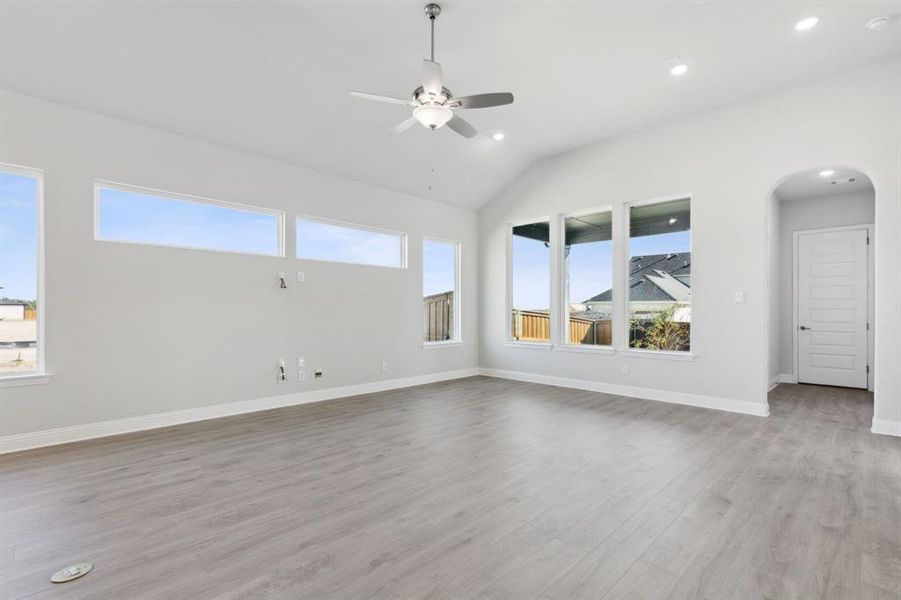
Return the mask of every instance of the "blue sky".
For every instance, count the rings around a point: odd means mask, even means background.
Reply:
[[[513,306],[522,309],[548,309],[550,292],[549,250],[543,242],[519,236],[513,236]],[[611,288],[612,274],[611,242],[595,242],[574,245],[570,251],[570,302],[580,302]],[[630,257],[654,254],[685,252],[690,251],[690,231],[671,233],[630,239]]]
[[[0,291],[0,296],[25,300],[35,300],[37,283],[37,182],[34,178],[10,173],[0,172],[0,284],[4,289]]]
[[[275,215],[262,214],[211,204],[197,203],[134,192],[103,188],[100,192],[100,237],[104,239],[273,255],[278,255],[278,219]]]
[[[455,286],[455,259],[456,249],[454,244],[428,240],[424,240],[423,245],[423,295],[428,296],[434,294],[453,290]]]
[[[402,245],[398,235],[311,220],[303,219],[298,222],[296,255],[300,258],[396,267],[402,265]]]

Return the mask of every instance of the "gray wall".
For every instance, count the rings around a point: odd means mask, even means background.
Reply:
[[[46,364],[53,377],[49,384],[2,389],[1,434],[7,435],[352,384],[477,367],[476,255],[476,214],[472,211],[406,195],[6,92],[0,93],[0,161],[45,170],[46,242]],[[96,178],[288,211],[285,259],[93,241],[93,183]],[[301,213],[405,231],[409,236],[409,269],[403,270],[295,260],[294,216]],[[424,234],[463,242],[463,347],[423,350],[421,245]],[[322,367],[326,377],[301,383],[295,377],[297,355],[305,355],[309,370]],[[276,384],[277,359],[287,358],[291,383]],[[277,271],[287,271],[291,287],[283,292],[276,285]],[[297,270],[304,270],[306,283],[295,283]],[[388,360],[389,371],[381,372],[381,360]]]
[[[793,358],[794,354],[793,341],[793,235],[794,231],[873,223],[875,219],[875,192],[871,190],[854,193],[824,196],[781,202],[779,213],[779,241],[778,282],[779,293],[778,374],[794,374]]]

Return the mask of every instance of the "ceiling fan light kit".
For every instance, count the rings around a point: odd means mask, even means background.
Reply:
[[[423,61],[422,72],[422,84],[413,90],[412,96],[410,100],[372,93],[355,91],[349,92],[355,97],[389,103],[405,105],[413,108],[412,116],[395,127],[389,132],[393,135],[404,132],[418,122],[425,127],[434,131],[446,125],[461,136],[471,138],[479,134],[473,126],[452,111],[459,109],[470,109],[485,108],[510,104],[514,101],[512,93],[490,93],[454,98],[450,90],[443,86],[443,75],[441,65],[434,60],[435,34],[435,20],[442,10],[438,4],[430,3],[425,6],[425,14],[429,20],[431,29],[430,58]]]

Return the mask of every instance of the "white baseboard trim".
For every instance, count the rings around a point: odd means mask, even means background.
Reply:
[[[778,383],[797,384],[797,377],[793,374],[786,374],[784,373],[777,376]]]
[[[778,376],[776,377],[768,380],[768,386],[767,390],[768,392],[772,391],[779,383]]]
[[[901,437],[901,421],[880,420],[874,417],[872,422],[871,433],[878,434]]]
[[[111,436],[248,413],[396,389],[479,375],[479,368],[456,370],[339,387],[328,388],[201,407],[59,428],[0,437],[0,454],[8,453],[67,443]]]
[[[620,385],[594,381],[488,368],[480,368],[480,375],[578,389],[664,402],[759,416],[769,416],[769,408],[766,404],[662,390]]]

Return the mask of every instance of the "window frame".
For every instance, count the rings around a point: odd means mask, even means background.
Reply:
[[[299,213],[295,216],[295,240],[294,259],[304,261],[350,265],[372,268],[382,268],[404,270],[408,269],[408,236],[406,232],[323,217]],[[400,258],[401,262],[400,266],[371,264],[344,260],[308,258],[299,256],[298,249],[300,241],[299,228],[301,220],[308,221],[345,228],[371,232],[399,237],[400,245]]]
[[[691,193],[683,193],[623,203],[623,229],[624,233],[621,262],[625,266],[621,280],[624,293],[623,317],[620,321],[623,327],[625,335],[619,344],[614,343],[619,352],[629,356],[635,356],[689,361],[694,359],[695,337],[694,327],[689,327],[689,350],[685,351],[661,350],[653,350],[629,347],[629,341],[628,328],[630,309],[629,295],[631,250],[631,208],[647,206],[681,200],[687,200],[689,204],[689,214],[693,213],[693,198]],[[694,242],[693,227],[689,227],[689,252],[691,256],[692,265],[694,268]],[[695,286],[695,271],[692,267],[691,276],[692,280],[692,290]]]
[[[554,322],[558,320],[559,292],[554,284],[559,277],[555,274],[556,252],[559,224],[559,215],[549,215],[515,220],[507,223],[506,238],[506,250],[505,341],[507,345],[548,349],[554,348],[556,333],[559,329]],[[547,222],[549,226],[549,255],[548,259],[549,285],[549,321],[550,335],[548,341],[524,341],[515,339],[513,335],[512,315],[513,305],[513,228],[538,222]]]
[[[434,348],[463,346],[462,307],[462,244],[459,240],[455,240],[433,236],[423,236],[422,240],[421,269],[420,285],[424,284],[425,268],[425,243],[428,241],[454,245],[454,300],[453,315],[454,323],[452,339],[440,341],[423,341],[423,348]],[[422,298],[425,299],[424,288],[420,288]]]
[[[36,182],[35,214],[36,222],[36,255],[37,259],[36,272],[36,298],[38,309],[36,317],[36,368],[32,371],[17,373],[0,374],[0,384],[3,388],[16,386],[49,383],[50,375],[46,369],[45,323],[47,310],[45,288],[45,232],[44,181],[45,171],[41,169],[14,164],[0,162],[0,171],[16,175],[34,178]]]
[[[558,286],[560,314],[558,321],[561,325],[559,341],[555,345],[555,350],[610,354],[617,346],[616,324],[617,320],[617,313],[615,304],[616,286],[617,279],[615,269],[617,249],[616,244],[616,230],[615,210],[612,204],[558,214],[557,237],[560,244],[558,252]],[[609,212],[611,216],[611,327],[611,345],[573,344],[568,341],[570,332],[568,308],[569,302],[566,280],[565,231],[566,219],[592,215]]]
[[[229,254],[235,254],[276,258],[284,258],[286,246],[285,226],[286,216],[284,210],[275,209],[162,190],[158,189],[98,179],[94,183],[94,241],[109,243],[120,243],[144,246],[170,248]],[[195,246],[105,238],[101,236],[100,195],[102,189],[153,196],[193,204],[216,206],[238,211],[260,215],[275,216],[278,221],[277,232],[278,236],[276,253],[272,254],[237,250],[225,250]]]

